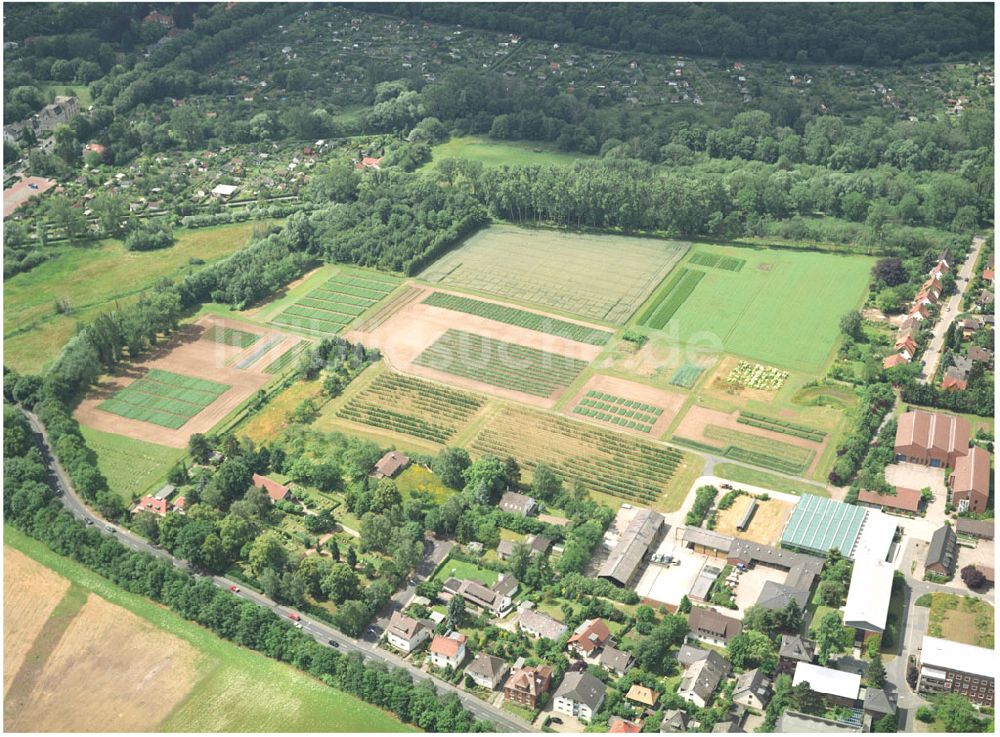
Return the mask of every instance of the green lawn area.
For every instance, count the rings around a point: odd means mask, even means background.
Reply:
[[[465,136],[452,139],[433,148],[433,160],[423,167],[424,171],[434,169],[441,160],[450,158],[480,161],[484,166],[493,167],[504,165],[518,166],[525,165],[556,165],[567,166],[581,159],[589,159],[594,157],[585,155],[560,152],[553,146],[541,143],[530,143],[495,141],[488,138],[473,136]]]
[[[784,368],[818,374],[822,372],[838,342],[840,317],[859,306],[866,289],[873,260],[865,257],[790,250],[737,248],[699,244],[691,250],[680,266],[704,271],[704,276],[675,312],[671,322],[680,342],[706,346],[708,341],[717,342],[722,351]],[[744,260],[743,266],[737,271],[697,264],[710,256],[718,256]],[[653,300],[663,297],[662,289]],[[643,315],[648,307],[636,313]]]
[[[424,467],[413,464],[395,479],[397,487],[404,498],[415,492],[429,492],[438,504],[455,494],[455,491],[444,485],[442,481],[431,471]]]
[[[204,663],[189,694],[159,726],[160,731],[211,732],[269,731],[276,732],[389,732],[416,731],[379,709],[322,683],[291,667],[221,639],[205,629],[144,598],[127,592],[83,566],[56,554],[41,543],[28,537],[13,527],[5,524],[3,541],[73,582],[191,644],[202,654]]]
[[[164,483],[168,472],[186,453],[184,449],[171,448],[81,426],[81,431],[88,445],[97,455],[99,469],[108,480],[110,489],[127,501],[131,500],[134,494],[142,495],[155,490]]]
[[[84,111],[92,104],[92,98],[88,86],[89,85],[64,82],[48,81],[50,82],[38,82],[32,83],[42,91],[48,102],[52,102],[56,96],[63,96],[68,90],[77,97],[80,103],[81,110]]]
[[[719,463],[714,466],[714,475],[740,483],[764,487],[775,491],[799,495],[804,494],[812,494],[818,496],[828,497],[829,493],[824,487],[814,486],[805,482],[792,479],[730,463]]]
[[[971,597],[963,597],[942,593],[933,593],[928,625],[928,634],[945,639],[990,648],[994,647],[994,609],[987,602]]]
[[[499,573],[481,568],[471,563],[448,558],[443,563],[434,579],[442,582],[451,577],[462,579],[471,579],[490,586],[496,582]]]
[[[56,356],[75,331],[78,322],[88,322],[116,300],[127,302],[161,278],[176,278],[202,266],[191,266],[190,259],[195,258],[211,263],[245,246],[257,222],[177,232],[177,241],[172,247],[156,251],[128,252],[121,241],[111,240],[76,247],[60,246],[53,249],[58,255],[27,272],[18,274],[4,282],[4,364],[23,372],[37,372]],[[69,314],[56,314],[54,303],[63,299],[69,302]]]

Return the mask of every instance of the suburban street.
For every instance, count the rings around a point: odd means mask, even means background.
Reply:
[[[956,281],[956,294],[952,295],[941,307],[939,319],[934,326],[932,337],[923,355],[924,368],[920,380],[924,383],[932,381],[944,351],[944,338],[949,325],[953,322],[961,310],[962,299],[968,287],[981,251],[985,242],[985,238],[976,235],[973,239],[973,248],[966,260],[955,273]]]
[[[522,732],[537,731],[526,721],[460,690],[423,672],[389,652],[376,647],[377,638],[370,632],[365,642],[347,636],[324,623],[300,614],[302,630],[312,636],[321,644],[346,652],[359,652],[365,660],[378,659],[391,666],[404,669],[416,680],[431,680],[438,691],[456,693],[468,711],[478,718],[491,721],[497,731]],[[154,546],[122,527],[111,524],[90,510],[74,489],[68,475],[52,452],[48,437],[44,427],[36,415],[27,410],[22,409],[39,441],[44,460],[50,470],[52,484],[60,493],[60,501],[76,518],[94,525],[103,533],[114,535],[125,545],[134,550],[152,555],[169,562],[179,569],[188,569],[187,563]],[[235,595],[263,607],[271,609],[281,617],[287,617],[295,610],[277,603],[262,594],[242,588]],[[433,571],[437,564],[433,559],[442,560],[451,544],[439,543],[432,546],[431,556],[422,563],[419,570],[421,576],[427,571]],[[416,585],[411,585],[393,598],[384,617],[386,623],[393,607],[408,599]],[[211,580],[217,586],[228,590],[240,584],[222,576],[212,576]]]

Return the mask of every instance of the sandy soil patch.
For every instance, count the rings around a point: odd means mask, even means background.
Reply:
[[[83,732],[118,731],[153,731],[190,690],[196,678],[198,652],[184,641],[159,629],[124,609],[91,594],[47,659],[33,688],[20,704],[5,704],[5,730],[10,731],[66,731]]]
[[[3,565],[4,581],[3,585],[4,601],[3,611],[4,665],[3,685],[5,694],[50,614],[69,588],[69,581],[14,549],[4,545],[3,551],[4,557]]]
[[[184,326],[168,341],[161,344],[140,364],[128,366],[118,374],[102,378],[77,408],[75,415],[79,422],[92,428],[177,448],[185,447],[191,434],[207,432],[248,397],[275,378],[263,371],[271,362],[302,339],[282,332],[212,315],[206,315],[193,324]],[[99,409],[98,405],[116,392],[144,375],[150,367],[222,383],[231,386],[219,398],[176,430],[142,421],[125,418]],[[213,325],[237,329],[262,335],[256,343],[245,349],[216,342],[201,336]],[[272,336],[280,338],[244,370],[236,367],[238,363],[260,349]]]
[[[665,432],[685,401],[685,396],[679,392],[671,392],[635,382],[606,375],[596,375],[591,377],[576,395],[567,403],[564,413],[578,419],[583,419],[602,426],[636,433],[645,437],[654,438],[661,436]],[[653,425],[651,431],[647,434],[573,412],[573,410],[586,395],[588,391],[599,391],[630,400],[642,402],[662,409],[663,413]]]
[[[757,508],[746,532],[737,531],[736,528],[753,499],[749,495],[738,496],[730,509],[717,511],[715,531],[721,534],[739,537],[768,545],[777,545],[794,505],[775,499],[764,501],[757,501]]]
[[[449,329],[456,329],[589,362],[594,360],[603,348],[589,345],[468,314],[423,304],[422,300],[436,289],[424,288],[420,294],[368,333],[357,330],[346,333],[344,337],[351,342],[360,342],[370,348],[378,348],[393,369],[407,373],[549,409],[555,402],[556,396],[543,398],[516,391],[504,389],[482,382],[457,376],[435,369],[414,365],[413,361]],[[561,321],[566,318],[551,316]]]
[[[692,406],[676,429],[674,434],[680,437],[712,445],[718,446],[720,441],[707,438],[704,433],[709,424],[809,450],[816,451],[809,466],[802,475],[807,476],[812,472],[822,453],[827,441],[820,443],[739,423],[736,419],[740,416],[738,411],[728,413],[699,406]]]

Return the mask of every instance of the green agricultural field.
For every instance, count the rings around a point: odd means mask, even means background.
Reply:
[[[473,136],[456,137],[433,148],[433,160],[423,167],[424,170],[432,170],[437,168],[440,162],[446,159],[461,159],[481,162],[485,167],[532,165],[549,165],[568,166],[581,159],[593,158],[582,154],[563,153],[546,144],[511,142],[501,142]]]
[[[399,280],[386,275],[356,272],[343,272],[337,274],[297,299],[277,315],[270,319],[273,324],[325,335],[336,334],[369,308],[384,298],[398,286]]]
[[[793,479],[740,465],[729,463],[717,463],[713,469],[713,473],[718,476],[732,481],[797,495],[808,494],[819,496],[828,497],[829,493],[824,486],[815,486],[804,481]]]
[[[663,412],[661,408],[594,390],[590,390],[573,409],[574,413],[648,434]]]
[[[226,328],[219,325],[214,325],[204,332],[201,338],[231,346],[243,348],[248,348],[260,339],[260,335],[232,328]]]
[[[270,374],[278,374],[282,372],[295,364],[296,360],[309,345],[309,341],[302,340],[297,343],[285,351],[264,368],[264,372]]]
[[[128,303],[161,278],[176,278],[202,267],[190,263],[191,258],[211,263],[231,254],[245,245],[258,222],[176,232],[178,240],[172,247],[156,251],[136,252],[126,251],[121,241],[107,240],[91,245],[51,247],[54,257],[32,269],[4,281],[4,364],[20,371],[36,372],[56,356],[75,331],[78,322],[88,322],[115,302]],[[56,301],[66,301],[70,312],[61,315],[55,310]]]
[[[553,230],[535,230],[506,225],[495,225],[480,231],[438,260],[419,275],[420,279],[447,287],[458,287],[530,304],[553,308],[561,312],[615,324],[623,324],[643,302],[687,251],[690,244],[682,242],[621,236],[580,234]]]
[[[840,316],[858,307],[865,293],[873,260],[867,257],[836,255],[814,252],[771,249],[751,249],[697,245],[687,263],[704,262],[706,255],[721,257],[719,265],[699,272],[704,275],[689,292],[681,294],[686,282],[663,289],[640,319],[648,321],[659,304],[670,307],[670,329],[675,330],[680,342],[705,345],[708,339],[715,340],[723,351],[785,368],[816,374],[823,371],[838,342]],[[721,267],[724,258],[745,260],[745,264],[736,272]]]
[[[59,555],[9,525],[4,525],[4,542],[87,590],[141,617],[151,624],[184,640],[200,652],[203,663],[188,695],[157,728],[166,732],[400,732],[417,730],[400,722],[391,715],[350,695],[332,688],[292,667],[221,639],[202,627],[143,597],[129,593],[81,565]]]
[[[610,332],[603,330],[595,330],[582,325],[507,306],[461,296],[439,292],[434,292],[423,300],[424,304],[474,315],[496,321],[592,345],[601,346],[606,344],[612,336]]]
[[[587,362],[529,347],[493,339],[459,330],[450,329],[414,360],[414,364],[499,387],[542,397],[549,397],[557,390],[568,386],[586,366]]]
[[[127,418],[149,422],[176,430],[212,403],[223,393],[229,389],[228,385],[151,368],[144,377],[128,385],[98,405],[99,409]]]
[[[110,489],[127,501],[131,500],[134,494],[142,495],[156,490],[165,481],[168,471],[186,456],[186,451],[146,442],[111,433],[107,433],[81,425],[80,429],[89,448],[96,452],[98,469],[108,480]]]

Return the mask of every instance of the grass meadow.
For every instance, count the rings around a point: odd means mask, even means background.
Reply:
[[[4,525],[4,542],[78,585],[135,614],[195,647],[200,655],[198,674],[187,695],[159,725],[150,725],[151,730],[195,732],[393,732],[416,731],[385,712],[333,688],[291,667],[218,638],[207,630],[142,597],[129,593],[81,565],[57,554],[9,525]]]
[[[700,270],[705,274],[683,293],[675,294],[678,286],[691,286],[690,279],[683,285],[667,282],[639,316],[641,320],[657,320],[653,327],[663,327],[681,343],[705,345],[707,341],[717,341],[722,351],[785,368],[813,374],[822,373],[838,341],[840,316],[858,307],[866,291],[872,259],[859,256],[832,255],[818,252],[697,245],[682,265],[690,271]],[[739,270],[697,265],[697,261],[707,262],[706,255],[746,261]],[[659,325],[657,318],[665,314],[671,321]]]
[[[87,245],[54,247],[56,256],[29,271],[4,281],[4,364],[23,372],[38,372],[56,356],[75,331],[78,322],[88,322],[116,301],[129,302],[161,278],[175,278],[201,266],[191,266],[190,259],[200,259],[209,264],[245,246],[257,222],[253,222],[177,232],[177,242],[171,247],[156,251],[128,252],[121,241],[107,240]],[[60,315],[55,308],[57,300],[66,300],[70,311]]]
[[[474,136],[466,136],[451,139],[434,147],[432,161],[422,167],[424,171],[435,169],[440,161],[447,159],[461,159],[481,162],[485,167],[536,165],[568,166],[581,159],[594,158],[585,155],[560,152],[550,145],[536,143],[502,142]]]
[[[133,494],[141,495],[154,491],[163,484],[170,469],[186,456],[186,451],[97,430],[81,424],[80,429],[87,444],[97,455],[98,468],[108,480],[110,489],[127,501],[132,499]]]

